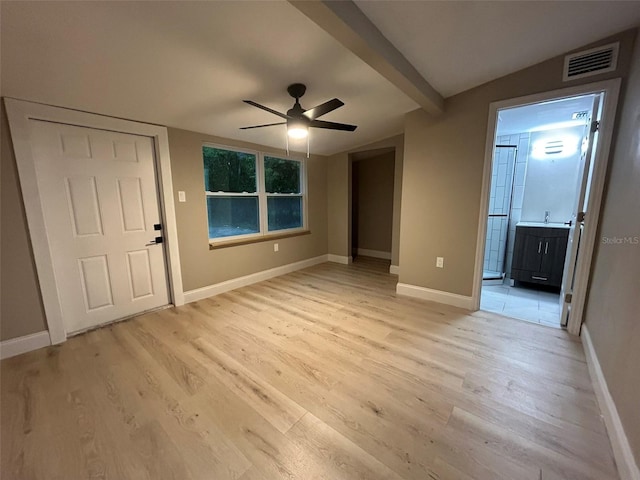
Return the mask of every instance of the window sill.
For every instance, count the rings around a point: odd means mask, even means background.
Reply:
[[[265,242],[275,240],[306,235],[311,234],[311,230],[299,230],[299,231],[284,233],[266,235],[249,239],[245,239],[222,241],[218,241],[214,243],[209,243],[209,250],[214,250],[231,247]]]

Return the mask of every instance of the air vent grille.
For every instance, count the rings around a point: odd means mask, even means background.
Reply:
[[[617,66],[617,62],[619,43],[615,43],[588,50],[567,55],[564,64],[563,81],[567,81],[590,76],[597,75],[615,70]]]

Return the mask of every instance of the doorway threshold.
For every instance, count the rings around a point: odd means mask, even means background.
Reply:
[[[559,294],[526,288],[514,287],[507,285],[486,285],[482,290],[480,309],[513,318],[556,328],[561,328],[560,319]]]

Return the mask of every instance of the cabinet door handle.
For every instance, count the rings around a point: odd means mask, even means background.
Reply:
[[[539,244],[538,253],[542,252],[541,251],[542,240],[541,242],[540,240]]]
[[[537,280],[547,281],[548,279],[547,277],[535,276],[531,276],[532,279]]]
[[[549,244],[548,240],[545,244],[545,249],[544,254],[546,255],[548,251],[548,244]]]

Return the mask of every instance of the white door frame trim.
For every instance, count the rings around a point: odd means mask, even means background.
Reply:
[[[29,123],[32,119],[151,137],[154,141],[161,216],[164,225],[165,249],[169,290],[172,303],[177,306],[185,304],[180,265],[177,231],[168,142],[168,135],[166,127],[141,123],[122,119],[10,98],[4,98],[20,181],[23,199],[50,339],[52,344],[63,343],[67,337],[62,316],[61,304],[55,278],[52,258],[37,181],[35,166],[30,143]]]
[[[581,325],[598,225],[607,169],[621,82],[621,78],[581,85],[520,97],[490,103],[486,141],[484,166],[478,225],[472,296],[474,310],[480,310],[480,295],[482,283],[483,262],[486,238],[486,221],[488,210],[493,150],[496,133],[497,110],[563,98],[591,94],[604,93],[604,102],[593,174],[588,200],[589,210],[581,240],[581,247],[576,267],[575,282],[572,303],[572,313],[567,329],[572,335],[579,335]]]

